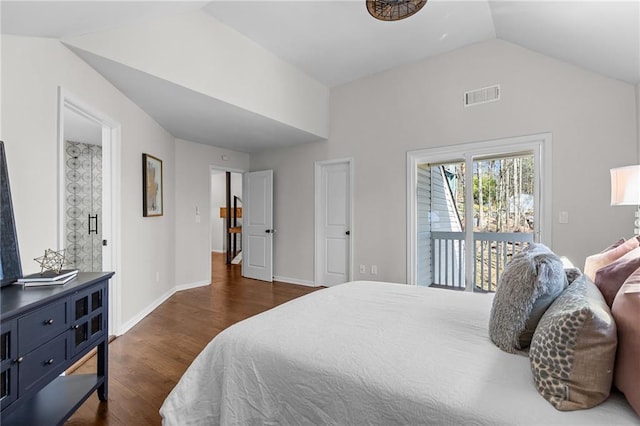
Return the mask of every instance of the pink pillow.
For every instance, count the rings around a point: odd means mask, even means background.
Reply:
[[[600,252],[600,253],[604,253],[613,249],[616,248],[621,245],[626,241],[624,238],[620,238],[609,246]]]
[[[623,283],[614,300],[612,308],[612,314],[617,325],[618,345],[614,375],[614,384],[625,396],[638,415],[640,415],[640,269],[636,269],[630,277]]]
[[[594,281],[596,285],[604,297],[608,306],[611,307],[618,291],[629,276],[640,267],[640,246],[629,252],[614,262],[597,270]]]
[[[599,269],[612,263],[640,246],[640,240],[636,238],[631,238],[618,246],[610,249],[604,253],[600,253],[588,256],[585,260],[583,273],[594,282],[596,273]]]

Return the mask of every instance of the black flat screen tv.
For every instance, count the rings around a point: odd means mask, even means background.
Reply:
[[[5,151],[4,142],[0,140],[0,246],[0,286],[4,286],[12,283],[22,276],[22,271],[12,202]]]

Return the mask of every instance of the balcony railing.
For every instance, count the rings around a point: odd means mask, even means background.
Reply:
[[[501,275],[512,256],[520,251],[533,241],[533,233],[513,233],[473,232],[474,252],[473,267],[474,291],[494,292],[497,287]],[[431,285],[435,286],[465,290],[465,266],[464,262],[465,244],[465,232],[431,232],[431,273],[432,281]]]

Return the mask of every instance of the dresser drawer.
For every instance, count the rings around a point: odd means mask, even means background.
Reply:
[[[18,379],[20,396],[33,389],[42,387],[53,378],[61,373],[68,358],[68,332],[56,338],[35,350],[23,356],[19,366]]]
[[[18,319],[18,330],[20,337],[18,344],[19,355],[24,355],[32,350],[68,329],[69,325],[66,299],[35,311]]]

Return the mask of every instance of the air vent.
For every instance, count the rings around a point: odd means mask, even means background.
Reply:
[[[464,105],[465,107],[477,105],[496,101],[500,100],[500,85],[494,85],[487,87],[470,91],[464,93]]]

